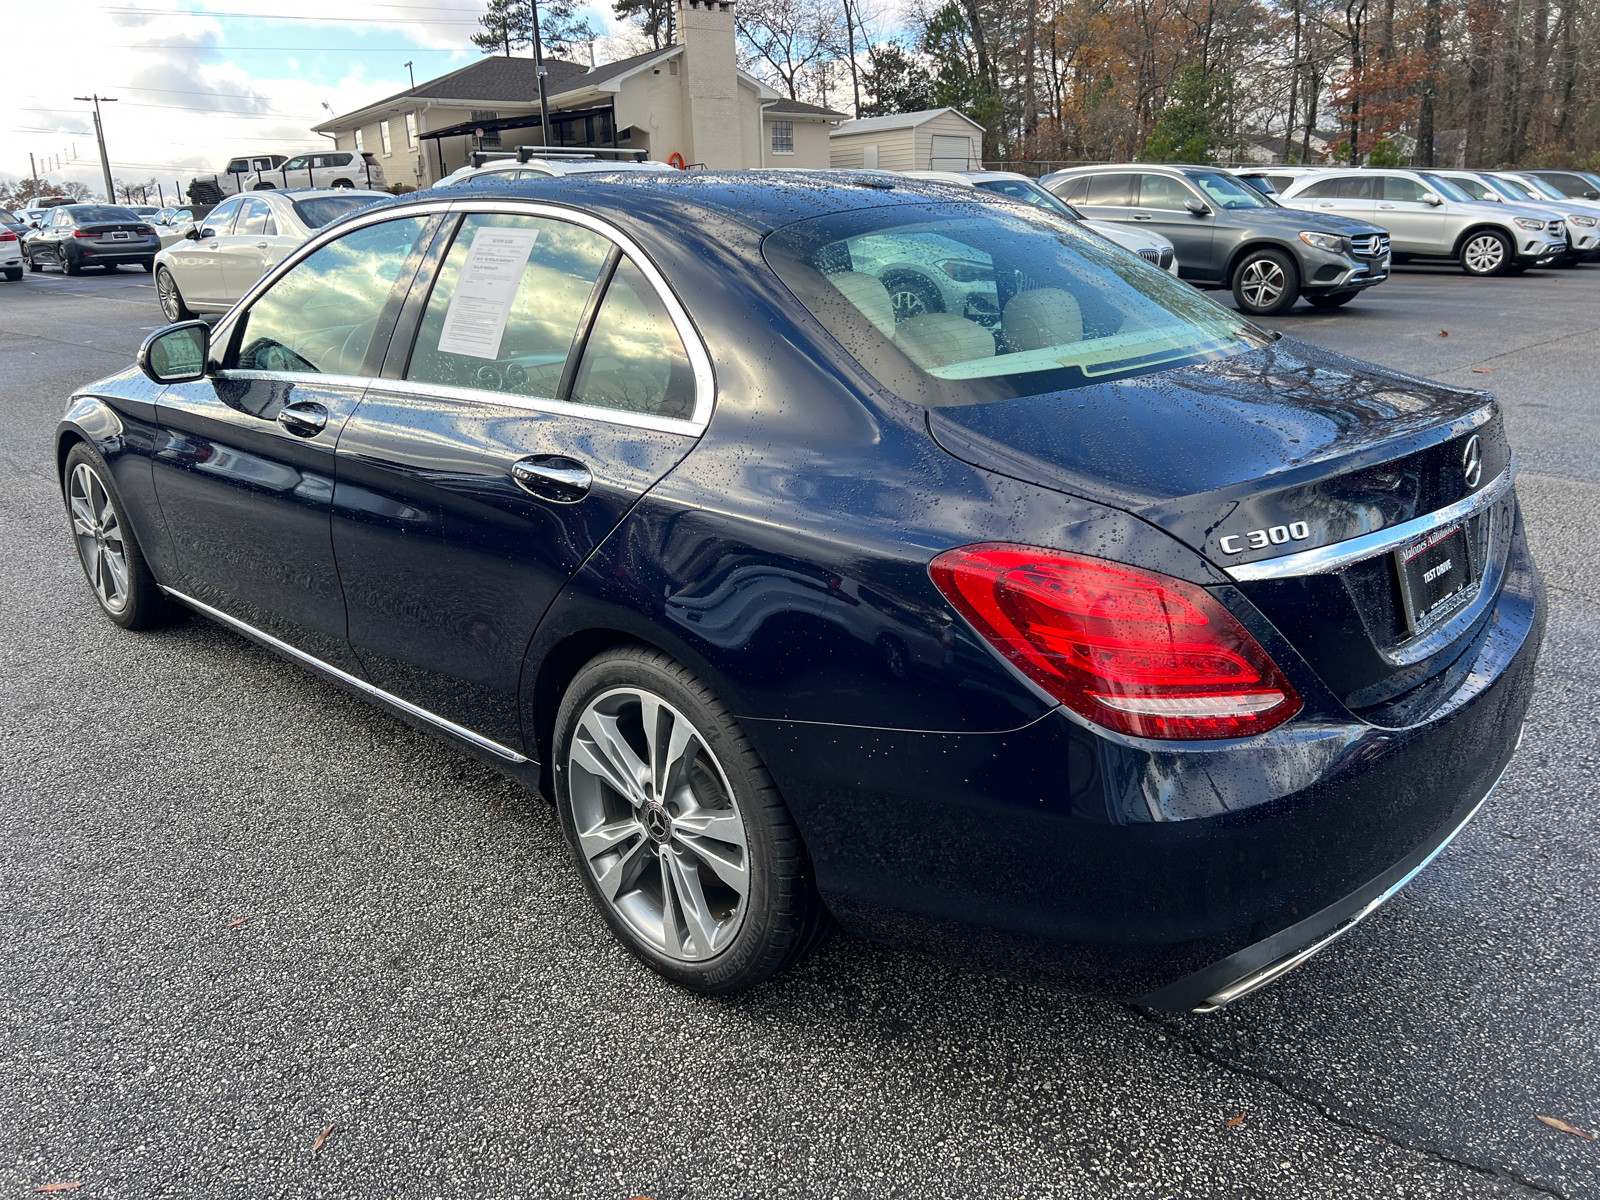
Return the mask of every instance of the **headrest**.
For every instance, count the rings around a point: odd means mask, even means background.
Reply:
[[[1014,352],[1029,351],[1082,340],[1082,316],[1077,300],[1069,292],[1054,288],[1041,288],[1017,294],[1006,304],[1002,319],[1002,335],[1008,348]]]
[[[915,363],[925,370],[995,356],[994,337],[987,329],[973,321],[949,313],[930,313],[911,318],[899,324],[895,344]]]
[[[829,282],[870,320],[886,338],[894,338],[896,332],[893,305],[887,288],[879,278],[863,272],[850,271],[828,276]]]

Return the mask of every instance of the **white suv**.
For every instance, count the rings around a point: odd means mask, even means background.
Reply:
[[[1467,275],[1490,276],[1553,262],[1568,251],[1562,214],[1541,206],[1476,202],[1452,182],[1434,173],[1369,168],[1319,172],[1296,179],[1278,198],[1286,207],[1367,221],[1387,229],[1391,236],[1394,263],[1414,258],[1447,258],[1457,260]]]
[[[383,169],[372,153],[341,150],[301,154],[289,159],[268,170],[257,171],[246,179],[245,190],[268,190],[284,188],[359,188],[365,190],[383,190],[388,186]]]

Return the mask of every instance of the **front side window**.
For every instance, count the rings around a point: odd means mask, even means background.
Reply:
[[[1194,198],[1192,193],[1177,179],[1165,175],[1145,174],[1140,176],[1139,207],[1163,210],[1184,210],[1186,201]]]
[[[1468,195],[1451,180],[1437,176],[1426,176],[1427,185],[1444,198],[1463,203],[1469,199]]]
[[[1227,210],[1258,209],[1274,207],[1273,202],[1255,189],[1249,187],[1234,177],[1209,172],[1190,176],[1191,180],[1197,184],[1208,200],[1218,209]]]
[[[241,198],[235,197],[222,203],[204,219],[204,228],[219,236],[225,236],[231,233],[234,218],[244,203]]]
[[[773,121],[771,125],[772,133],[772,153],[777,154],[794,154],[794,146],[793,121]]]
[[[1046,394],[1240,353],[1268,342],[1245,318],[1073,223],[1039,209],[973,211],[971,206],[909,205],[816,217],[770,234],[763,248],[768,261],[797,297],[884,386],[915,403],[940,407]],[[889,287],[909,292],[912,272],[920,275],[921,306],[897,306]]]
[[[311,163],[311,156],[307,155],[302,155],[290,159],[284,164],[282,169],[286,171],[299,170],[307,169]]]
[[[1485,184],[1477,180],[1462,178],[1455,178],[1451,181],[1473,200],[1481,201],[1486,200],[1492,201],[1497,198],[1496,194]]]
[[[694,377],[680,337],[656,291],[629,259],[620,260],[590,332],[571,396],[572,402],[640,414],[684,420],[692,418],[695,400]]]
[[[241,321],[236,360],[228,365],[242,369],[304,374],[359,375],[371,339],[395,283],[429,219],[421,216],[364,226],[330,242],[293,267],[254,302]]]
[[[609,239],[570,223],[546,218],[474,213],[463,220],[439,272],[418,331],[405,378],[413,381],[488,390],[539,398],[556,398],[580,319],[613,248]]]
[[[1391,202],[1420,202],[1426,189],[1417,181],[1406,177],[1384,176],[1381,180],[1383,200]]]

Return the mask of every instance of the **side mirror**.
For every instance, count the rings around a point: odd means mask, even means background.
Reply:
[[[1210,214],[1213,210],[1208,205],[1198,199],[1191,197],[1184,200],[1184,207],[1192,214],[1196,216],[1205,216]]]
[[[197,235],[197,240],[217,236],[216,231],[212,228],[207,227],[199,230]]]
[[[152,334],[141,344],[137,354],[137,364],[146,376],[156,383],[164,385],[196,381],[204,377],[209,344],[209,327],[202,321],[191,321],[167,327]]]
[[[200,240],[202,235],[198,227],[191,227],[184,235],[187,239],[196,241]]]
[[[1593,190],[1589,190],[1584,193],[1584,198],[1590,200],[1600,200],[1600,191]]]
[[[1443,201],[1441,197],[1435,193],[1431,192],[1424,192],[1421,197],[1422,202],[1426,203],[1433,206],[1438,206],[1442,205]]]

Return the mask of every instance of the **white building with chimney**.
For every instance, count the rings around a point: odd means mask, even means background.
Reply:
[[[733,0],[677,0],[676,27],[680,43],[616,62],[588,67],[558,59],[545,59],[550,130],[542,130],[535,67],[531,57],[487,56],[468,66],[315,126],[316,132],[333,137],[337,148],[375,154],[390,182],[427,187],[469,162],[475,150],[511,149],[523,144],[570,148],[601,147],[642,150],[650,160],[710,168],[793,167],[825,168],[830,165],[830,132],[847,114],[789,99],[737,67]]]

